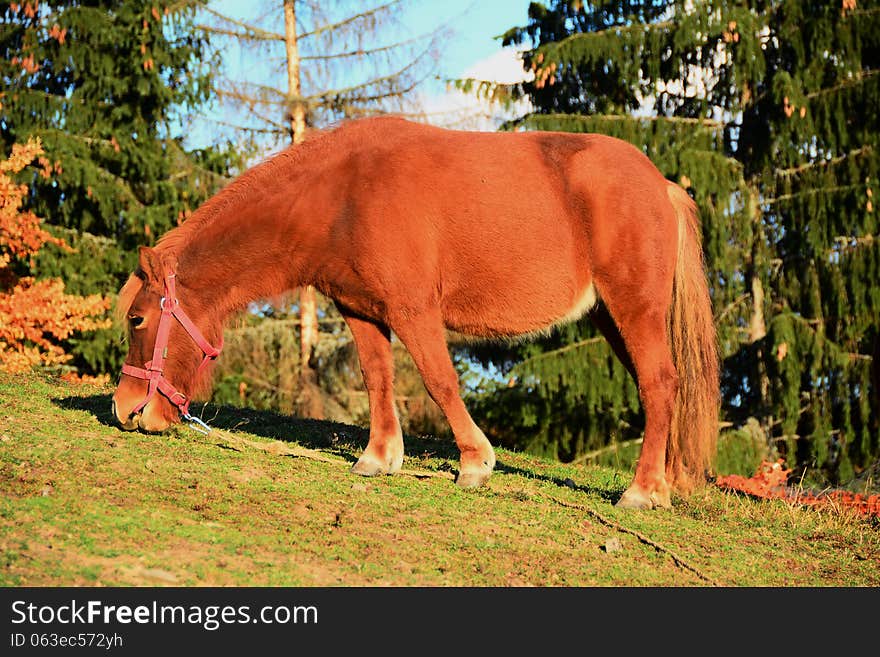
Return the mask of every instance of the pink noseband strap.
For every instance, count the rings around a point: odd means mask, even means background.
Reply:
[[[174,317],[203,352],[204,356],[197,372],[197,377],[208,364],[220,354],[223,344],[222,338],[219,346],[215,347],[210,344],[181,307],[177,297],[175,284],[176,274],[172,272],[165,276],[164,287],[165,296],[160,300],[161,314],[152,359],[146,362],[142,368],[127,364],[123,364],[121,373],[149,381],[146,397],[132,410],[132,415],[139,413],[147,404],[157,391],[166,397],[177,408],[185,419],[196,421],[204,427],[208,426],[188,414],[190,400],[173,386],[164,376],[164,370],[172,321]]]

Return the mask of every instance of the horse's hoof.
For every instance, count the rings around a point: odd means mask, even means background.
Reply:
[[[670,495],[668,490],[664,493],[656,491],[651,494],[650,498],[654,507],[655,508],[672,509],[672,504]]]
[[[374,461],[361,458],[351,467],[351,472],[358,475],[368,477],[373,477],[384,474],[384,470],[380,464]]]
[[[487,471],[478,471],[460,472],[455,482],[457,486],[464,489],[475,488],[485,485],[488,481],[492,473],[491,470]]]
[[[640,488],[630,487],[615,505],[616,507],[626,509],[638,509],[671,508],[671,501],[668,493],[660,493],[658,490],[649,494]]]
[[[358,475],[368,477],[373,477],[386,474],[393,474],[401,468],[403,458],[393,459],[385,463],[368,454],[364,453],[352,467],[351,472]]]
[[[615,505],[617,508],[628,509],[652,509],[654,505],[650,497],[640,490],[629,488]]]

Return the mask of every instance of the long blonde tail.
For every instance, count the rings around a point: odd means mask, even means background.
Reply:
[[[720,398],[719,363],[716,334],[702,253],[702,234],[696,204],[680,186],[670,183],[668,193],[678,220],[678,256],[673,285],[673,299],[668,319],[674,365],[679,376],[679,387],[674,409],[666,459],[667,479],[678,491],[687,492],[705,481],[706,473],[713,468],[717,445]]]

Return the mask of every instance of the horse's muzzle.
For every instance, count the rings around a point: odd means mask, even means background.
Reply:
[[[139,429],[139,424],[140,414],[130,416],[126,418],[120,417],[117,411],[116,399],[113,399],[111,403],[112,413],[117,422],[123,430],[131,431]]]

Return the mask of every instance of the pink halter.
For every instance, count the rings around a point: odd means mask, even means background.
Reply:
[[[132,410],[132,415],[141,411],[155,394],[157,390],[178,408],[183,418],[201,425],[203,431],[211,428],[200,419],[192,416],[188,413],[190,400],[173,386],[164,376],[164,369],[173,316],[178,321],[204,353],[204,357],[197,371],[197,377],[207,365],[219,355],[223,345],[222,335],[220,345],[215,347],[208,342],[181,307],[176,294],[175,279],[177,273],[171,272],[166,275],[164,283],[165,296],[160,299],[161,314],[152,359],[146,362],[142,368],[126,364],[122,365],[122,373],[137,378],[149,381],[147,396]]]

